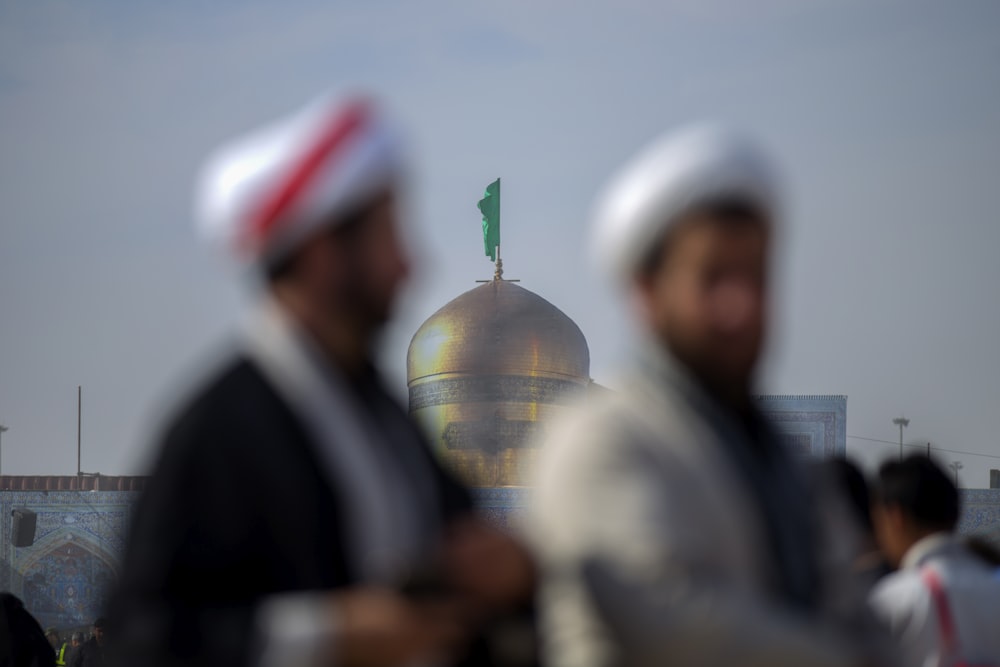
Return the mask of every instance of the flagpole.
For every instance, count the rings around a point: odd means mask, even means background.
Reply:
[[[500,245],[499,228],[501,217],[501,180],[499,176],[497,179],[497,228],[498,234],[497,238],[498,242],[496,246],[496,266],[494,280],[503,280],[503,274],[502,261],[500,253]]]

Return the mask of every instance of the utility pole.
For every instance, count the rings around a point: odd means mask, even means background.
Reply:
[[[78,461],[77,476],[81,476],[81,463],[82,421],[82,386],[78,386],[78,431],[77,436]]]
[[[900,438],[899,443],[900,447],[899,452],[899,458],[901,462],[903,458],[903,429],[909,425],[910,420],[902,416],[897,418],[893,419],[893,423],[899,426],[900,432]]]
[[[2,474],[2,434],[10,429],[1,423],[0,425],[0,474]]]

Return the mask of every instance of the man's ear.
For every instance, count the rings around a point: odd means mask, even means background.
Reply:
[[[870,511],[873,527],[873,531],[876,541],[881,548],[885,548],[887,539],[891,539],[888,533],[893,533],[896,529],[894,524],[897,520],[894,516],[889,506],[879,502],[873,502],[870,507]]]
[[[648,300],[653,289],[654,277],[652,273],[644,271],[636,275],[632,280],[632,286],[631,290],[637,300],[644,301]]]
[[[888,506],[887,511],[892,528],[897,531],[906,532],[912,528],[912,520],[905,510],[899,505],[894,504]]]
[[[897,533],[904,527],[906,519],[905,514],[900,506],[896,504],[877,503],[872,506],[873,514],[873,519],[881,523],[884,528]]]
[[[298,272],[301,279],[310,284],[318,280],[322,284],[327,284],[329,271],[337,264],[336,253],[338,249],[336,242],[326,234],[316,234],[303,241],[297,253],[296,259]]]

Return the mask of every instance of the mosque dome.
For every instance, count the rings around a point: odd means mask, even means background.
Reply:
[[[466,483],[475,487],[522,486],[529,482],[529,473],[545,423],[583,396],[589,384],[589,347],[580,329],[567,315],[538,295],[510,281],[495,279],[457,297],[429,317],[412,337],[407,356],[409,410],[431,440],[440,459]]]

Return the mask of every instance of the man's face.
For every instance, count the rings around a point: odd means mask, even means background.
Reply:
[[[403,247],[394,200],[387,196],[376,205],[349,242],[344,265],[348,270],[345,282],[344,295],[357,310],[358,314],[375,329],[388,321],[391,316],[396,295],[411,271]]]
[[[104,641],[104,631],[102,627],[94,626],[92,629],[94,637],[98,645],[103,645]]]
[[[398,225],[393,195],[386,193],[365,211],[362,218],[319,234],[304,244],[299,252],[298,271],[319,317],[351,326],[365,335],[372,335],[391,317],[395,296],[410,272]]]
[[[702,215],[680,222],[663,245],[661,260],[651,272],[639,281],[639,293],[652,331],[686,367],[710,387],[727,392],[747,391],[764,341],[766,325],[769,246],[769,226],[761,221],[745,219],[723,221]]]
[[[904,555],[915,540],[911,538],[905,513],[899,506],[876,503],[872,507],[872,515],[873,525],[876,541],[880,550],[888,563],[894,567],[898,567]]]

